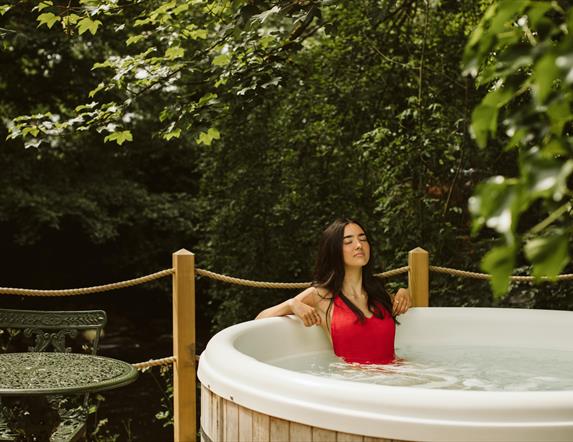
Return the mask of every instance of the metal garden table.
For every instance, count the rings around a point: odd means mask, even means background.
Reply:
[[[66,394],[78,394],[112,389],[128,385],[136,380],[138,372],[132,365],[126,362],[106,357],[85,354],[52,352],[28,352],[26,353],[10,353],[0,354],[0,397],[7,396],[20,396]]]

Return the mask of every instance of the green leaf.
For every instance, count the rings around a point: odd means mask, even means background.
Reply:
[[[495,89],[489,92],[482,101],[482,104],[495,107],[499,109],[509,102],[513,98],[514,92],[511,88],[504,86],[500,86]]]
[[[53,6],[53,2],[51,1],[45,0],[43,1],[42,1],[38,4],[37,9],[38,11],[42,11],[42,10],[47,8]]]
[[[134,26],[137,27],[145,25],[152,22],[153,20],[150,18],[152,17],[148,17],[144,19],[138,19],[134,22]]]
[[[519,43],[520,34],[516,32],[515,35],[516,42],[508,42],[504,44],[511,45],[503,50],[496,58],[495,69],[490,72],[489,75],[483,75],[482,82],[493,80],[495,78],[506,78],[511,74],[522,70],[527,67],[531,66],[534,61],[533,50],[529,45],[523,43]]]
[[[198,39],[206,39],[208,36],[208,31],[204,29],[197,29],[199,30],[194,30],[187,33],[186,35],[190,38],[195,40]]]
[[[215,128],[211,128],[206,132],[201,132],[199,136],[195,141],[199,144],[211,145],[213,140],[216,139],[220,139],[220,132]]]
[[[226,54],[222,54],[215,56],[212,62],[213,66],[223,66],[227,65],[230,61],[231,59],[230,55]]]
[[[36,11],[40,12],[45,9],[50,7],[53,6],[53,2],[50,0],[42,0],[37,5],[32,8],[32,11]]]
[[[35,137],[39,134],[39,130],[38,127],[34,126],[28,126],[23,129],[21,133],[21,136],[24,137],[29,134]]]
[[[166,119],[171,117],[172,113],[170,108],[164,108],[161,112],[159,118],[160,122],[164,122]]]
[[[522,12],[529,3],[529,0],[502,0],[494,2],[486,11],[482,19],[470,37],[468,42],[464,50],[463,61],[463,75],[470,75],[475,77],[481,64],[486,60],[493,48],[504,35],[504,30],[509,32],[510,41],[520,37],[519,33],[513,32],[512,22],[516,15]],[[509,44],[509,40],[504,43]]]
[[[126,131],[115,132],[109,135],[104,138],[104,142],[112,141],[116,141],[117,145],[121,145],[126,141],[133,141],[133,137],[130,131],[126,129]]]
[[[180,138],[181,133],[181,129],[179,128],[175,129],[174,129],[168,132],[163,135],[163,138],[168,141],[172,139],[173,138]]]
[[[68,29],[70,27],[68,26],[72,26],[76,24],[80,18],[81,17],[76,14],[71,13],[62,17],[62,26],[64,29]]]
[[[485,148],[487,144],[488,135],[490,132],[495,135],[497,127],[498,108],[495,106],[481,104],[476,107],[472,113],[472,120],[470,128],[470,132],[480,148]]]
[[[12,5],[4,4],[2,5],[0,5],[0,15],[2,16],[12,8]]]
[[[134,35],[129,37],[126,42],[126,45],[129,46],[132,44],[134,44],[144,39],[145,37],[144,35],[140,34],[138,35]]]
[[[39,21],[40,22],[38,26],[39,27],[44,24],[50,29],[52,28],[52,27],[56,22],[61,20],[61,17],[54,14],[50,12],[51,13],[43,13],[38,16],[37,21]]]
[[[478,185],[475,194],[469,201],[469,209],[474,217],[474,221],[472,231],[475,234],[484,224],[489,227],[504,235],[509,242],[513,242],[517,218],[519,214],[527,204],[524,198],[524,193],[522,190],[522,186],[516,179],[505,179],[504,177],[498,176]]]
[[[478,43],[482,37],[484,33],[484,27],[482,23],[480,23],[472,32],[468,41],[467,44],[468,47],[472,47]],[[488,8],[493,9],[497,8],[496,7],[496,4],[495,3]]]
[[[99,63],[94,63],[92,70],[104,68],[108,68],[106,67],[112,68],[114,67],[113,63],[109,60],[106,60],[106,61]]]
[[[498,297],[506,293],[509,286],[511,274],[515,264],[515,249],[510,246],[499,246],[491,249],[484,257],[481,262],[481,267],[483,270],[491,275],[491,284],[494,295]]]
[[[265,35],[259,39],[259,44],[260,44],[262,48],[266,49],[267,48],[273,43],[276,41],[276,37],[272,35]]]
[[[498,34],[512,26],[512,20],[517,15],[523,12],[524,9],[530,4],[530,0],[502,0],[496,2],[498,7],[498,8],[495,14],[492,18],[489,31],[494,34]]]
[[[508,151],[513,149],[519,146],[523,141],[527,139],[527,134],[530,132],[526,128],[522,127],[516,128],[515,126],[511,127],[510,125],[510,129],[506,133],[512,137],[508,142],[504,148],[504,150]],[[511,118],[505,121],[511,122]]]
[[[182,3],[174,9],[173,9],[172,13],[173,15],[177,15],[181,13],[182,12],[187,11],[189,8],[189,4],[185,3]]]
[[[88,95],[89,95],[90,98],[93,98],[97,93],[105,88],[105,84],[102,82],[100,82],[97,86],[97,87],[90,91]]]
[[[213,100],[216,100],[218,97],[218,95],[213,93],[208,93],[200,98],[197,105],[200,107],[206,104],[207,104]]]
[[[567,181],[573,170],[573,160],[564,161],[550,157],[546,158],[538,154],[534,156],[525,157],[522,162],[522,174],[525,178],[528,185],[528,198],[533,199],[540,197],[549,198],[559,202],[568,191]]]
[[[551,103],[547,108],[547,115],[551,123],[550,127],[553,134],[557,136],[561,136],[566,123],[572,120],[573,116],[569,109],[569,103],[561,97],[558,99],[554,99]]]
[[[184,56],[185,50],[182,48],[178,46],[174,47],[171,47],[166,50],[165,54],[165,58],[172,60],[174,59],[181,58]]]
[[[95,35],[98,29],[98,28],[102,23],[101,21],[97,20],[92,20],[88,17],[84,17],[77,25],[78,30],[80,35],[84,33],[89,30],[92,35]]]
[[[220,132],[215,128],[210,128],[208,131],[208,135],[213,139],[220,139]]]
[[[569,152],[567,148],[562,139],[558,138],[553,138],[543,146],[542,150],[543,154],[545,154],[553,156],[557,155],[558,156],[568,155]]]
[[[524,247],[524,251],[527,258],[533,265],[533,275],[537,278],[545,276],[554,281],[570,260],[568,249],[568,237],[563,231],[559,231],[549,236],[536,238],[527,242]]]
[[[559,70],[556,65],[556,58],[554,54],[549,53],[541,58],[535,65],[533,71],[533,80],[532,89],[537,102],[542,103],[546,100],[553,87],[553,83],[558,78]]]

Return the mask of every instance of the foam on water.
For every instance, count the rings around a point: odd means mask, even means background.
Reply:
[[[403,346],[395,349],[399,359],[396,363],[385,365],[365,365],[345,363],[330,351],[325,351],[287,357],[268,362],[273,365],[295,371],[330,378],[359,382],[364,382],[394,386],[408,386],[424,388],[494,391],[540,391],[573,390],[573,351],[560,351],[540,349],[454,346],[424,347]]]

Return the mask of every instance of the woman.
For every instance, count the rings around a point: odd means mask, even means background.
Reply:
[[[293,314],[302,320],[305,326],[320,325],[330,339],[335,354],[350,363],[360,363],[383,364],[390,363],[395,359],[394,343],[396,316],[406,312],[412,306],[409,291],[401,287],[392,299],[379,278],[373,276],[370,245],[364,229],[358,222],[350,219],[338,219],[325,229],[320,242],[313,285],[295,297],[261,312],[256,319]]]

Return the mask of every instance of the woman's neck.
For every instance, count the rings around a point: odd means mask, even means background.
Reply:
[[[362,284],[362,268],[353,267],[351,268],[346,268],[343,283],[342,289],[345,295],[358,298],[362,295],[363,291]]]

